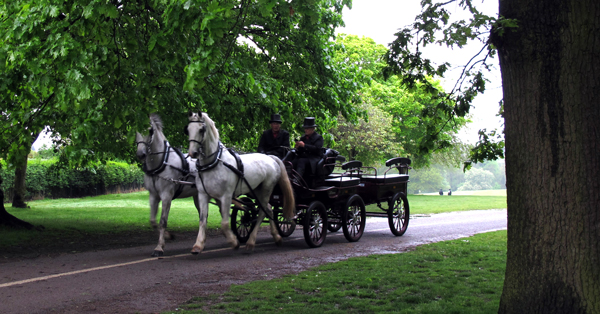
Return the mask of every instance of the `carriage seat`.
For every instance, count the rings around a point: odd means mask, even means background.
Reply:
[[[355,160],[344,163],[342,166],[342,169],[346,171],[353,171],[359,170],[362,166],[363,165],[361,161]]]
[[[322,158],[317,162],[316,172],[316,176],[321,177],[326,177],[332,173],[335,167],[334,165],[337,160],[344,159],[343,156],[339,156],[339,152],[329,148],[325,149],[324,150]]]
[[[360,184],[360,178],[356,177],[352,177],[341,176],[337,177],[331,178],[324,180],[324,184],[329,186],[342,187],[347,187],[356,186]]]
[[[361,179],[366,182],[369,182],[379,184],[390,184],[397,183],[408,182],[409,176],[408,174],[388,174],[384,175],[378,175],[380,176],[372,175],[363,175]]]

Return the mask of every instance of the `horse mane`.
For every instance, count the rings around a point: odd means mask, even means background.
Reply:
[[[219,139],[219,134],[218,130],[215,126],[215,125],[213,121],[206,113],[202,112],[202,117],[205,122],[205,123],[214,135],[217,140]]]
[[[150,118],[151,124],[155,126],[156,127],[156,131],[163,132],[163,123],[159,115],[155,113],[150,114]]]

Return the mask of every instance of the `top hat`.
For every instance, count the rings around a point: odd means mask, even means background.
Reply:
[[[304,120],[303,126],[302,127],[306,129],[307,128],[314,128],[318,126],[315,123],[315,118],[313,117],[306,117]]]
[[[269,123],[282,123],[282,121],[280,117],[280,114],[272,114]]]

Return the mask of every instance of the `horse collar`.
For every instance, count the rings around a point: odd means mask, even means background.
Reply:
[[[155,168],[151,170],[147,169],[146,163],[143,163],[142,168],[143,171],[148,175],[153,176],[157,175],[163,171],[166,167],[167,164],[170,151],[170,146],[167,140],[164,140],[164,144],[165,148],[163,154],[163,160],[160,165],[159,165]]]
[[[219,141],[217,151],[208,156],[209,159],[212,155],[216,155],[214,160],[210,163],[206,165],[200,165],[200,159],[196,159],[196,165],[198,172],[207,171],[217,166],[219,160],[220,160],[223,148],[223,144]]]

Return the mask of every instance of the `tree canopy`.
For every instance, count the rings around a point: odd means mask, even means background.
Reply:
[[[362,103],[358,108],[368,112],[368,116],[356,122],[340,118],[337,126],[331,130],[337,146],[353,159],[358,159],[369,164],[382,163],[385,159],[402,155],[413,159],[413,165],[417,167],[428,165],[434,152],[443,153],[454,149],[458,142],[455,133],[469,121],[461,117],[453,119],[449,124],[444,113],[436,110],[441,101],[436,95],[444,92],[439,82],[432,78],[425,78],[427,85],[418,83],[411,87],[395,74],[385,79],[381,73],[386,65],[383,58],[388,51],[383,45],[379,45],[369,38],[340,34],[335,41],[341,46],[336,53],[337,62],[352,66],[362,87],[359,91]],[[422,149],[425,145],[429,149]]]
[[[350,5],[350,0],[328,1],[212,1],[208,0],[168,1],[77,0],[68,2],[55,0],[16,0],[1,2],[0,7],[0,94],[1,110],[0,154],[5,157],[16,158],[26,153],[19,149],[46,125],[68,146],[67,155],[75,161],[90,155],[94,160],[109,156],[131,157],[134,132],[147,128],[149,112],[161,112],[170,140],[177,145],[187,145],[181,131],[186,120],[182,115],[190,108],[201,109],[209,113],[217,122],[225,141],[248,149],[255,144],[248,139],[267,126],[269,114],[278,112],[293,125],[301,123],[301,116],[308,115],[320,117],[341,114],[351,119],[357,114],[351,105],[355,100],[356,80],[345,69],[333,64],[333,43],[328,40],[334,35],[334,29],[342,23],[341,9]]]

